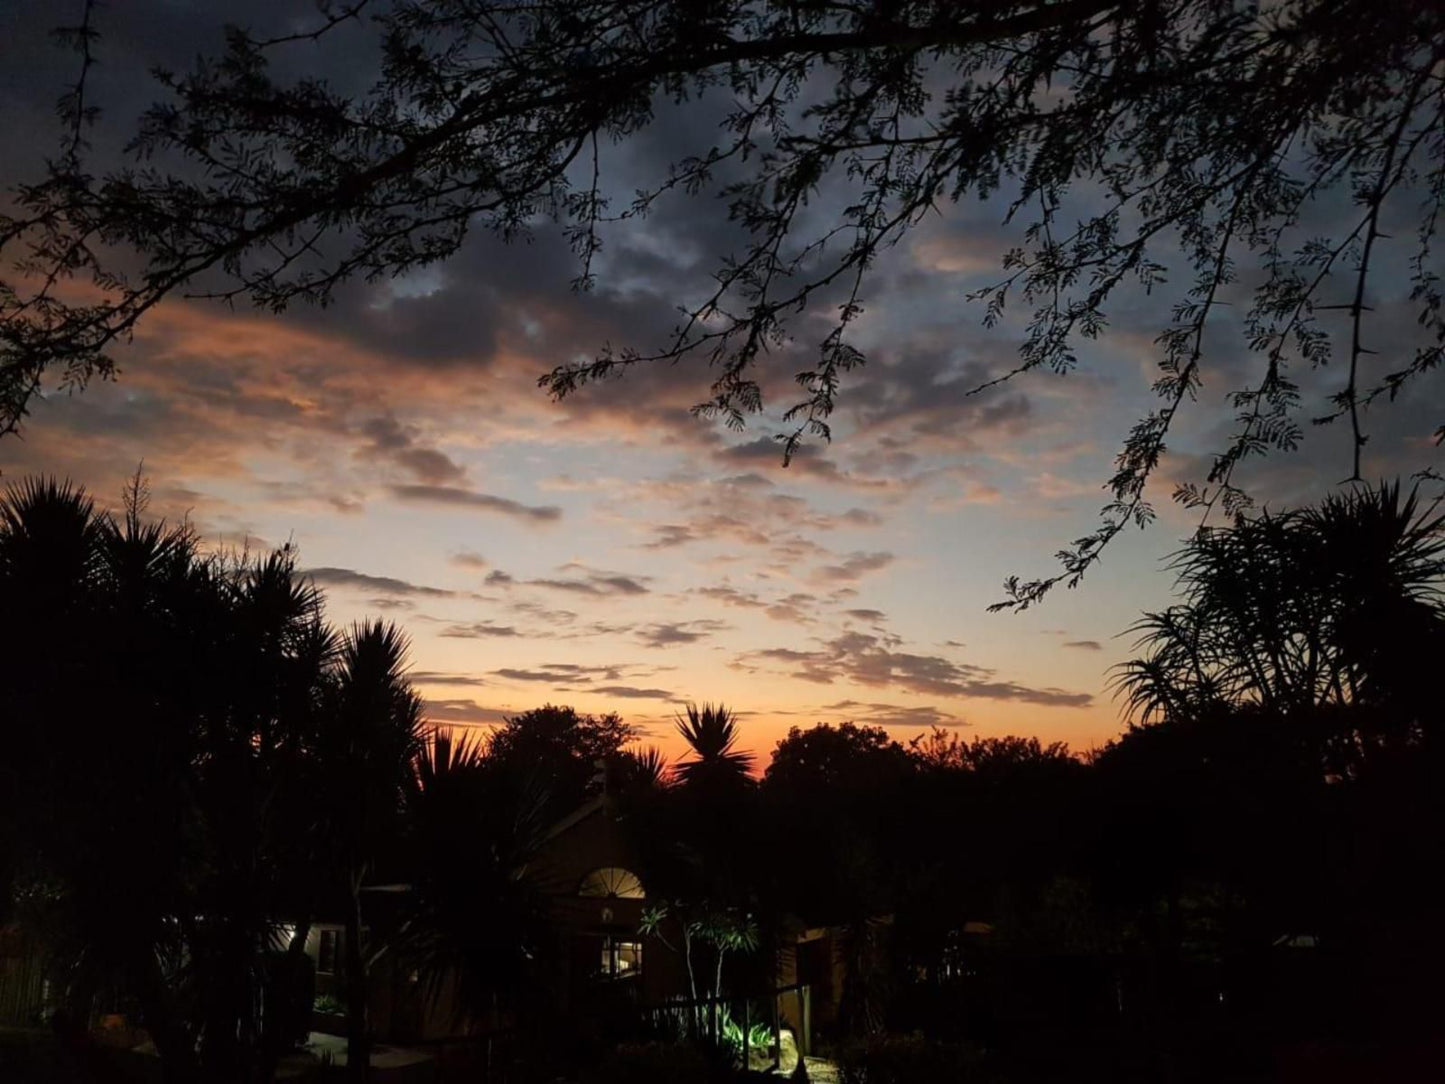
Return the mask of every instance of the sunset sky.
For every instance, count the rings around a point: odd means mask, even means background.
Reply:
[[[52,386],[19,437],[0,440],[4,479],[39,471],[75,478],[109,502],[142,462],[157,515],[190,517],[209,542],[258,550],[294,542],[338,622],[385,613],[412,636],[416,680],[437,723],[485,724],[545,702],[620,713],[671,754],[679,749],[669,721],[685,700],[722,700],[740,712],[748,745],[767,752],[789,726],[848,719],[885,725],[901,740],[937,725],[1095,746],[1122,728],[1107,671],[1130,653],[1126,630],[1143,609],[1167,606],[1171,579],[1161,560],[1196,521],[1167,500],[1174,480],[1200,480],[1231,427],[1224,398],[1247,370],[1238,330],[1223,320],[1201,402],[1192,410],[1154,489],[1160,522],[1118,540],[1083,585],[1023,614],[987,614],[1005,576],[1051,574],[1054,551],[1093,527],[1120,438],[1150,404],[1162,302],[1134,295],[1111,308],[1111,328],[1070,375],[1034,374],[972,397],[966,391],[1015,363],[1020,323],[985,330],[963,295],[996,276],[1001,251],[1020,238],[1000,225],[1003,202],[948,206],[876,266],[855,340],[870,359],[843,392],[832,445],[812,444],[785,470],[776,439],[793,372],[804,367],[827,314],[798,319],[796,346],[769,359],[770,411],[736,434],[687,411],[707,390],[707,373],[686,365],[638,372],[555,405],[535,385],[539,373],[604,346],[654,345],[737,239],[720,200],[679,198],[609,236],[594,292],[571,291],[577,264],[557,230],[540,222],[529,242],[477,236],[455,260],[399,282],[348,285],[332,307],[268,315],[179,300],[154,313],[121,356],[121,378],[74,396]],[[226,5],[132,0],[105,8],[99,74],[107,121],[120,127],[155,93],[145,70],[216,44]],[[0,7],[0,129],[34,136],[0,158],[3,184],[32,176],[55,142],[51,108],[73,63],[44,40],[65,3]],[[1438,378],[1413,401],[1372,415],[1367,477],[1440,462],[1431,438],[1443,387]],[[1286,504],[1323,492],[1348,473],[1346,431],[1313,429],[1299,453],[1247,476],[1260,497]],[[704,104],[688,119],[666,115],[646,138],[609,151],[618,193],[710,142]],[[1379,297],[1381,350],[1411,319],[1397,298]],[[309,3],[248,4],[258,24],[282,26]],[[1303,375],[1307,402],[1324,401],[1324,379]],[[356,74],[328,52],[340,80]]]

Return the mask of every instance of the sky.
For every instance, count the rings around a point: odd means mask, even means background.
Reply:
[[[855,339],[870,360],[844,387],[831,444],[809,443],[786,469],[776,439],[791,373],[806,366],[811,316],[795,325],[799,341],[766,363],[772,409],[735,434],[688,412],[706,392],[707,374],[685,365],[640,371],[555,404],[535,387],[538,374],[609,345],[653,345],[738,238],[719,200],[679,198],[607,238],[596,290],[574,292],[575,260],[557,229],[542,223],[521,243],[476,236],[452,261],[399,281],[345,286],[331,307],[273,315],[177,300],[160,307],[119,354],[119,378],[73,395],[51,387],[18,437],[0,440],[0,481],[38,472],[74,478],[112,505],[137,468],[149,479],[154,514],[189,518],[209,544],[259,550],[293,543],[339,624],[378,614],[400,622],[412,638],[413,676],[434,723],[484,726],[545,702],[619,713],[668,754],[681,751],[670,721],[686,701],[723,701],[739,713],[745,745],[766,754],[789,727],[854,719],[907,739],[938,725],[970,735],[1026,734],[1088,750],[1125,725],[1107,684],[1110,667],[1131,656],[1129,628],[1143,610],[1169,605],[1171,577],[1163,561],[1197,521],[1167,499],[1174,481],[1199,480],[1230,429],[1224,398],[1248,365],[1237,326],[1223,319],[1203,388],[1151,490],[1161,518],[1149,531],[1121,536],[1081,586],[1022,614],[988,614],[1006,576],[1052,574],[1054,551],[1093,528],[1120,439],[1152,402],[1162,301],[1128,295],[1111,309],[1111,327],[1070,375],[1032,374],[975,396],[968,390],[1013,366],[1022,331],[1014,320],[988,330],[964,295],[991,279],[1011,242],[999,201],[946,207],[877,264]],[[104,9],[97,81],[106,111],[94,153],[111,161],[126,120],[155,96],[149,65],[179,65],[216,42],[230,4],[130,0]],[[51,108],[74,64],[45,41],[67,4],[0,6],[0,129],[6,136],[0,186],[34,175],[57,139]],[[1413,400],[1369,415],[1368,478],[1441,464],[1431,437],[1445,389],[1437,379]],[[1262,500],[1283,505],[1319,496],[1349,473],[1347,432],[1312,428],[1297,454],[1250,469],[1245,480]],[[619,191],[709,138],[703,106],[606,153]],[[1376,302],[1383,353],[1408,346],[1409,311],[1386,287]],[[362,43],[307,59],[343,83],[365,76]],[[260,0],[247,7],[257,29],[292,26],[309,4]],[[1326,373],[1304,376],[1305,395],[1324,403]]]

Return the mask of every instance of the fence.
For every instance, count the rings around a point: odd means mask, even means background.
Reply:
[[[0,930],[0,1025],[19,1027],[33,1026],[39,1022],[48,992],[43,958],[13,934]]]
[[[779,1067],[782,1051],[782,1033],[785,1028],[791,1031],[799,1056],[811,1053],[811,992],[808,984],[791,984],[754,997],[729,996],[671,1000],[660,1005],[641,1007],[643,1018],[652,1029],[677,1038],[697,1038],[734,1047],[740,1053],[743,1066],[749,1066],[755,1053],[765,1051],[772,1058],[773,1068]]]

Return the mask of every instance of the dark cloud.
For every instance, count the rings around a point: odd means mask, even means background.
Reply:
[[[817,602],[816,596],[803,592],[795,592],[768,605],[765,610],[765,615],[774,620],[791,622],[801,624],[810,624],[813,620],[812,611]]]
[[[659,668],[622,664],[588,665],[569,663],[544,663],[531,668],[502,668],[491,671],[493,676],[516,682],[546,684],[622,696],[630,694],[614,692],[615,689],[633,687],[616,684],[627,680],[647,677],[659,672]],[[595,686],[596,681],[615,683],[608,686]]]
[[[415,608],[415,604],[407,599],[381,596],[372,598],[367,600],[368,605],[374,608],[385,611],[390,610],[410,610]]]
[[[637,578],[623,575],[592,573],[581,579],[564,579],[542,578],[520,581],[526,585],[570,593],[597,597],[616,596],[634,596],[648,593],[649,589]]]
[[[432,700],[428,699],[423,701],[423,713],[426,719],[433,723],[447,723],[461,725],[490,725],[504,723],[511,712],[499,709],[478,705],[475,701],[462,699],[444,699]]]
[[[815,570],[813,578],[818,581],[830,583],[850,583],[857,582],[869,573],[883,569],[893,562],[894,554],[887,552],[854,552],[845,556],[842,561],[836,564],[822,566]]]
[[[859,378],[844,388],[840,395],[840,405],[860,432],[885,439],[884,447],[911,457],[923,446],[969,449],[998,437],[1021,434],[1035,421],[1032,400],[1009,385],[975,393],[979,386],[1017,362],[1011,357],[1001,356],[995,366],[979,360],[958,361],[959,327],[950,324],[919,331],[896,348],[877,352]],[[969,344],[971,353],[997,354],[1004,336],[994,335]],[[1003,342],[1004,349],[1013,349],[1013,342]]]
[[[723,622],[703,619],[683,622],[663,623],[655,623],[637,630],[636,635],[638,641],[649,647],[665,647],[674,645],[695,643],[729,627]]]
[[[693,593],[725,605],[743,608],[765,608],[768,604],[755,593],[742,591],[730,585],[723,584],[693,589]]]
[[[452,555],[449,561],[453,564],[467,569],[480,570],[488,567],[489,562],[479,554],[472,552],[464,551]],[[491,577],[497,573],[489,573],[488,579],[490,583]]]
[[[424,685],[471,686],[484,686],[489,684],[483,679],[474,675],[432,671],[412,671],[407,675],[414,684]]]
[[[515,627],[484,621],[464,624],[454,624],[442,631],[439,635],[449,638],[478,639],[515,637],[521,635]]]
[[[511,681],[549,683],[569,683],[588,680],[584,677],[570,676],[565,673],[560,673],[550,669],[534,670],[528,670],[515,668],[502,668],[490,672],[494,675]]]
[[[501,570],[494,570],[485,577],[485,584],[500,587],[533,587],[575,595],[600,598],[646,595],[650,592],[647,577],[593,569],[575,561],[559,567],[558,572],[573,574],[554,577],[520,579]],[[567,621],[575,619],[576,614],[569,611],[550,611],[533,603],[519,600],[512,603],[514,609],[543,616],[565,615]]]
[[[920,728],[942,727],[947,728],[967,726],[967,722],[956,716],[944,712],[932,706],[911,706],[874,702],[864,702],[848,699],[825,705],[822,710],[845,714],[850,721],[876,726]]]
[[[843,611],[846,615],[859,620],[874,622],[880,622],[886,620],[886,614],[882,611],[876,609],[858,608]]]
[[[561,509],[554,506],[529,506],[511,499],[457,487],[434,485],[399,485],[390,487],[393,497],[405,501],[466,508],[497,513],[533,522],[552,522],[561,518]]]
[[[1063,647],[1091,651],[1102,651],[1102,645],[1098,641],[1090,640],[1079,640],[1077,641],[1067,641],[1062,644]]]
[[[310,578],[317,586],[374,591],[379,592],[391,599],[400,596],[416,596],[446,598],[456,597],[457,592],[410,583],[396,578],[366,574],[351,569],[334,567],[320,567],[306,570],[300,574]]]
[[[659,549],[680,546],[690,542],[697,541],[698,537],[689,526],[678,524],[654,525],[653,530],[656,537],[650,542],[645,544],[647,548]]]
[[[360,427],[360,432],[367,442],[359,452],[363,456],[388,460],[403,468],[424,484],[437,485],[460,481],[465,475],[464,469],[440,451],[419,444],[414,430],[404,426],[392,415],[388,414],[367,420]]]
[[[744,653],[736,662],[744,670],[754,667],[758,661],[789,664],[793,677],[820,685],[844,681],[870,687],[892,688],[934,696],[1018,701],[1054,707],[1085,707],[1092,703],[1092,696],[1049,687],[1035,688],[996,679],[994,671],[933,656],[892,650],[893,641],[860,632],[848,632],[829,640],[819,640],[819,650],[776,648]]]
[[[667,690],[652,688],[644,688],[622,685],[611,685],[593,688],[593,692],[610,696],[627,699],[655,699],[669,701],[675,701],[679,698],[675,694]]]

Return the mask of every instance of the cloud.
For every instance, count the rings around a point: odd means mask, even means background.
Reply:
[[[725,466],[740,464],[787,472],[794,476],[805,476],[809,479],[867,490],[893,489],[899,487],[900,479],[896,477],[877,476],[842,469],[830,455],[838,453],[830,451],[830,446],[816,443],[805,443],[795,449],[786,467],[783,466],[783,444],[779,438],[762,436],[750,441],[721,448],[715,454],[715,458]],[[841,518],[851,526],[876,526],[882,520],[874,514],[861,509],[851,509]],[[764,476],[754,471],[742,476],[767,480]]]
[[[551,669],[529,670],[514,668],[502,668],[492,671],[492,674],[510,681],[569,684],[579,681],[587,681],[585,677],[570,677],[565,673],[559,673]]]
[[[461,699],[423,700],[423,713],[426,719],[433,723],[449,723],[459,725],[491,725],[504,723],[511,712],[500,709],[482,706],[471,700]]]
[[[1102,651],[1102,646],[1100,642],[1092,640],[1078,640],[1076,641],[1067,641],[1062,644],[1063,647],[1091,651]]]
[[[942,711],[932,706],[913,706],[874,702],[864,702],[849,699],[822,706],[822,710],[844,714],[849,721],[875,726],[921,728],[943,727],[947,728],[969,726],[967,722],[960,718]]]
[[[636,638],[646,646],[659,648],[681,644],[688,644],[700,641],[717,632],[727,629],[729,625],[720,621],[703,619],[690,621],[670,623],[655,623],[636,631]]]
[[[367,457],[387,459],[406,470],[423,483],[438,485],[461,480],[465,474],[464,469],[440,451],[418,444],[414,430],[404,426],[390,413],[367,420],[360,427],[360,433],[369,441],[358,453]]]
[[[392,610],[410,610],[415,608],[415,603],[407,599],[381,596],[372,598],[367,600],[367,605],[373,608],[385,611]]]
[[[391,486],[390,491],[394,497],[403,501],[466,508],[497,513],[532,522],[551,522],[559,520],[563,514],[557,506],[530,506],[511,499],[452,486],[411,484]]]
[[[596,598],[646,595],[650,590],[646,585],[650,577],[593,569],[577,562],[570,562],[557,569],[563,573],[581,572],[581,575],[520,579],[499,569],[488,574],[485,581],[488,585],[503,587],[525,586]],[[521,609],[529,604],[517,602],[514,607]]]
[[[699,539],[690,526],[679,524],[654,525],[653,531],[656,536],[652,541],[645,544],[646,548],[656,549],[671,548],[683,545]]]
[[[407,675],[412,684],[423,685],[473,686],[484,686],[488,684],[485,680],[474,675],[461,674],[433,671],[412,671]]]
[[[463,551],[454,554],[449,558],[452,564],[466,569],[480,570],[488,567],[489,562],[479,554],[467,551]],[[492,573],[488,577],[488,581],[491,581]]]
[[[876,609],[860,608],[844,610],[846,615],[862,621],[879,622],[886,620],[886,614],[882,611]]]
[[[499,625],[492,622],[483,621],[463,624],[454,624],[443,630],[439,635],[449,638],[476,639],[517,637],[520,633],[515,627]]]
[[[590,573],[583,579],[561,579],[543,578],[520,581],[527,585],[553,590],[598,597],[617,596],[634,596],[648,593],[649,589],[638,578],[615,574]]]
[[[366,574],[352,569],[333,567],[319,567],[302,571],[302,575],[310,578],[317,586],[382,592],[387,597],[406,596],[418,596],[444,598],[456,597],[456,592],[407,582],[396,578]]]
[[[775,620],[806,624],[812,623],[814,619],[811,611],[817,604],[817,596],[803,592],[794,592],[780,598],[769,600],[754,592],[746,592],[727,584],[722,584],[693,589],[692,593],[731,607],[762,610],[766,616]]]
[[[947,697],[1015,701],[1054,707],[1089,707],[1093,696],[1050,687],[1035,688],[997,679],[993,670],[934,656],[892,650],[893,641],[860,632],[846,632],[830,640],[818,640],[819,649],[773,648],[744,653],[734,663],[742,670],[756,669],[758,663],[784,663],[795,678],[827,686],[842,681],[875,688],[894,688],[910,692]]]
[[[812,577],[816,582],[831,583],[852,583],[860,580],[869,573],[883,569],[893,562],[894,554],[887,552],[854,552],[844,557],[842,561],[836,564],[822,566],[815,570]]]
[[[693,593],[725,605],[742,608],[764,608],[768,604],[755,593],[742,591],[730,585],[722,584],[693,589]]]
[[[816,596],[803,592],[795,592],[765,607],[765,613],[770,619],[809,625],[814,619],[811,612],[817,601]]]
[[[652,688],[641,688],[623,685],[612,685],[593,688],[591,692],[626,699],[655,699],[669,701],[677,701],[678,697],[673,693],[667,690]]]
[[[587,665],[571,663],[544,663],[531,668],[506,667],[490,671],[491,675],[508,681],[543,684],[622,696],[642,696],[639,692],[625,693],[614,690],[634,687],[616,684],[629,678],[647,677],[658,672],[658,668],[624,664]],[[596,680],[615,684],[600,687],[595,685]],[[672,694],[663,692],[664,697],[672,699]]]

